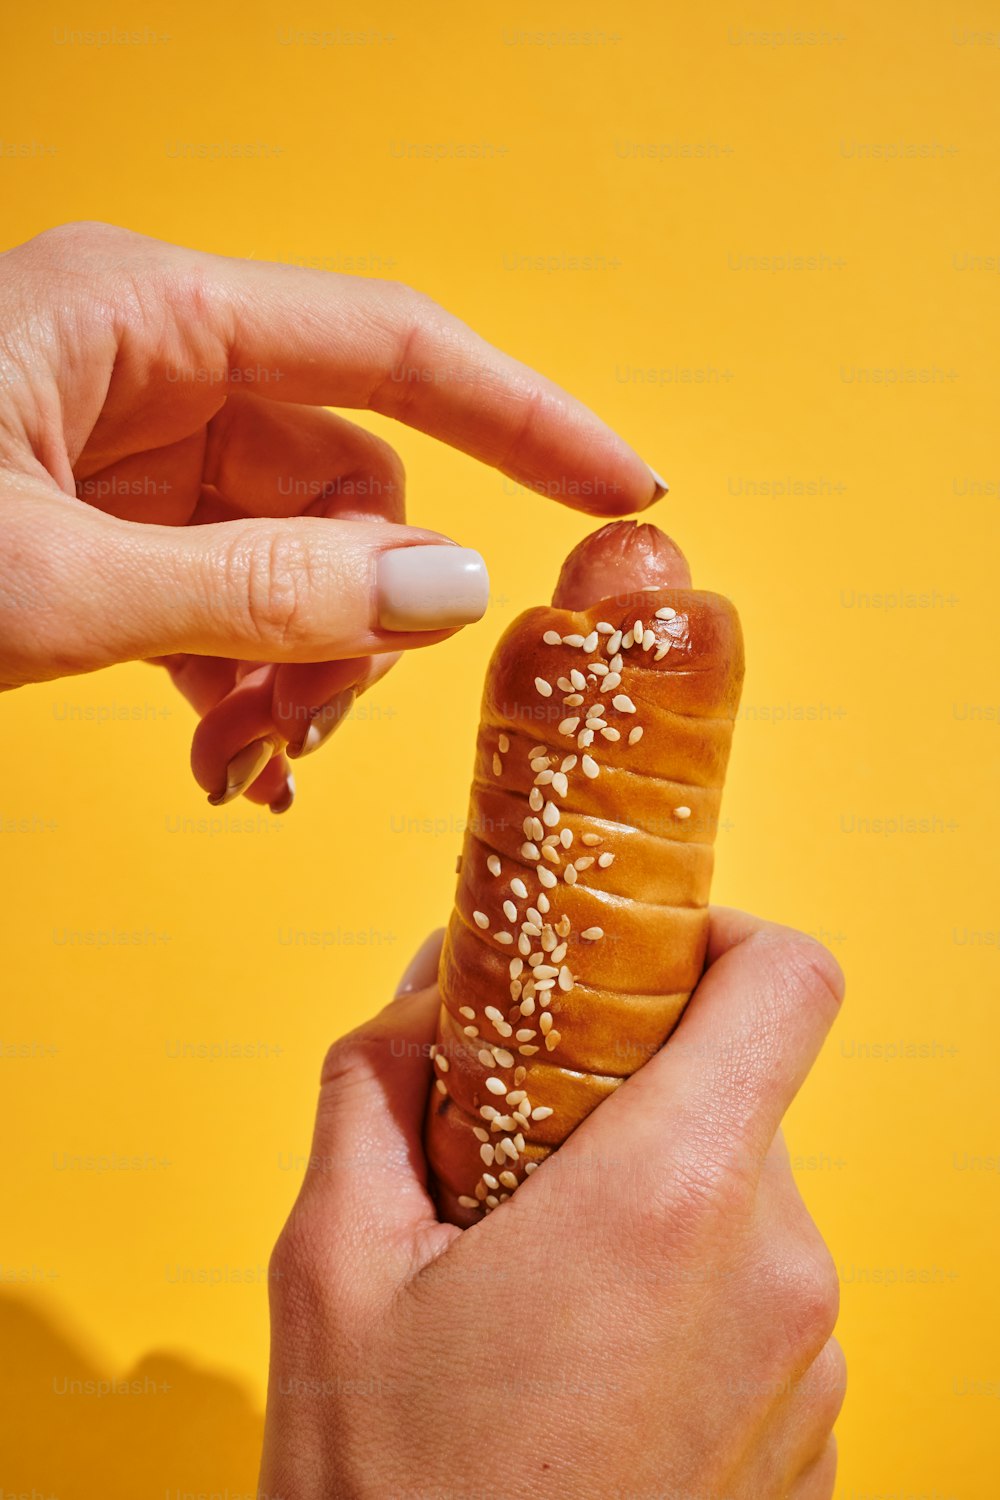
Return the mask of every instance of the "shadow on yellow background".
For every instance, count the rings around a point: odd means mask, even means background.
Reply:
[[[226,1375],[204,1369],[171,1352],[151,1350],[124,1373],[113,1374],[54,1311],[32,1298],[0,1293],[0,1346],[6,1353],[0,1365],[0,1443],[2,1492],[39,1500],[92,1500],[136,1500],[213,1493],[239,1500],[255,1495],[263,1418],[240,1383]]]

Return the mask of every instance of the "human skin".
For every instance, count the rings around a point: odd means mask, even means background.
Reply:
[[[566,1144],[497,1211],[465,1232],[438,1222],[426,1188],[421,1133],[439,996],[434,983],[441,934],[429,938],[403,981],[402,992],[379,1016],[333,1045],[324,1063],[313,1146],[303,1186],[275,1249],[271,1266],[272,1349],[261,1491],[298,1500],[523,1494],[538,1500],[625,1500],[831,1500],[837,1463],[832,1429],[845,1393],[845,1361],[833,1334],[839,1301],[835,1266],[795,1186],[779,1123],[822,1046],[843,994],[843,976],[829,952],[803,934],[731,910],[713,909],[707,969],[678,1028],[666,1046],[586,1119]]]
[[[135,659],[160,660],[202,719],[192,746],[193,774],[210,797],[224,798],[229,765],[249,746],[263,742],[272,758],[244,789],[250,799],[282,812],[292,801],[286,752],[299,754],[311,724],[320,744],[352,701],[407,649],[437,643],[455,631],[381,629],[374,600],[375,562],[384,550],[451,540],[405,524],[403,467],[392,446],[324,406],[363,409],[398,419],[579,510],[607,518],[644,509],[664,488],[624,440],[549,380],[493,348],[429,298],[402,284],[208,255],[103,224],[77,222],[46,231],[0,258],[0,690]]]

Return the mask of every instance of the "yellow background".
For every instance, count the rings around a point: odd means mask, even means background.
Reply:
[[[996,1494],[997,1476],[998,906],[997,460],[1000,50],[993,5],[894,4],[502,7],[375,5],[335,15],[318,5],[62,6],[45,1],[4,20],[3,241],[13,245],[56,221],[94,217],[216,252],[385,274],[426,290],[500,345],[567,385],[623,432],[672,484],[656,517],[688,550],[699,583],[731,595],[743,617],[750,665],[719,844],[716,896],[819,933],[846,966],[850,996],[837,1030],[788,1123],[802,1187],[840,1265],[851,1390],[840,1425],[842,1499],[968,1500]],[[212,813],[186,768],[192,716],[158,671],[138,665],[11,694],[0,701],[5,944],[0,1095],[3,1153],[1,1490],[106,1500],[254,1488],[266,1352],[266,1262],[308,1149],[316,1074],[327,1043],[383,1002],[412,949],[449,911],[481,674],[495,638],[519,609],[548,595],[556,561],[588,524],[423,437],[370,418],[406,459],[412,517],[486,553],[495,599],[484,623],[397,668],[331,746],[299,769],[299,804],[283,822],[241,804]],[[144,1396],[60,1397],[59,1381],[139,1372]],[[63,1155],[138,1154],[140,1171],[68,1169]],[[214,160],[178,155],[178,144],[258,143],[256,156]],[[251,1059],[179,1059],[178,1044],[248,1044]],[[148,33],[106,46],[70,34],[112,25]],[[86,946],[80,934],[142,933],[139,943]],[[444,146],[444,159],[408,159],[403,146]],[[315,946],[290,946],[289,931],[324,935]],[[793,26],[812,40],[762,38]]]

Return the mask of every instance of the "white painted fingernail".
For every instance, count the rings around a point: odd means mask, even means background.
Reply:
[[[225,790],[208,797],[209,803],[214,806],[223,805],[233,800],[251,785],[268,764],[277,747],[277,742],[269,736],[253,741],[234,756],[227,765]]]
[[[647,466],[656,486],[656,492],[653,498],[654,502],[662,498],[669,492],[669,485],[652,467],[647,464]]]
[[[448,545],[416,545],[382,552],[377,562],[377,612],[379,626],[390,631],[428,631],[456,627],[478,620],[485,613],[489,596],[489,579],[484,559],[474,550]]]

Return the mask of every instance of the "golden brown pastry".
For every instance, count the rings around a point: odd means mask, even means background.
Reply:
[[[468,827],[439,976],[442,1000],[426,1129],[432,1184],[442,1218],[466,1228],[505,1200],[596,1106],[663,1044],[679,1018],[703,968],[714,837],[743,668],[740,626],[733,606],[719,595],[691,590],[684,558],[655,527],[619,521],[588,537],[566,560],[552,607],[530,609],[513,623],[497,646],[486,677]]]

